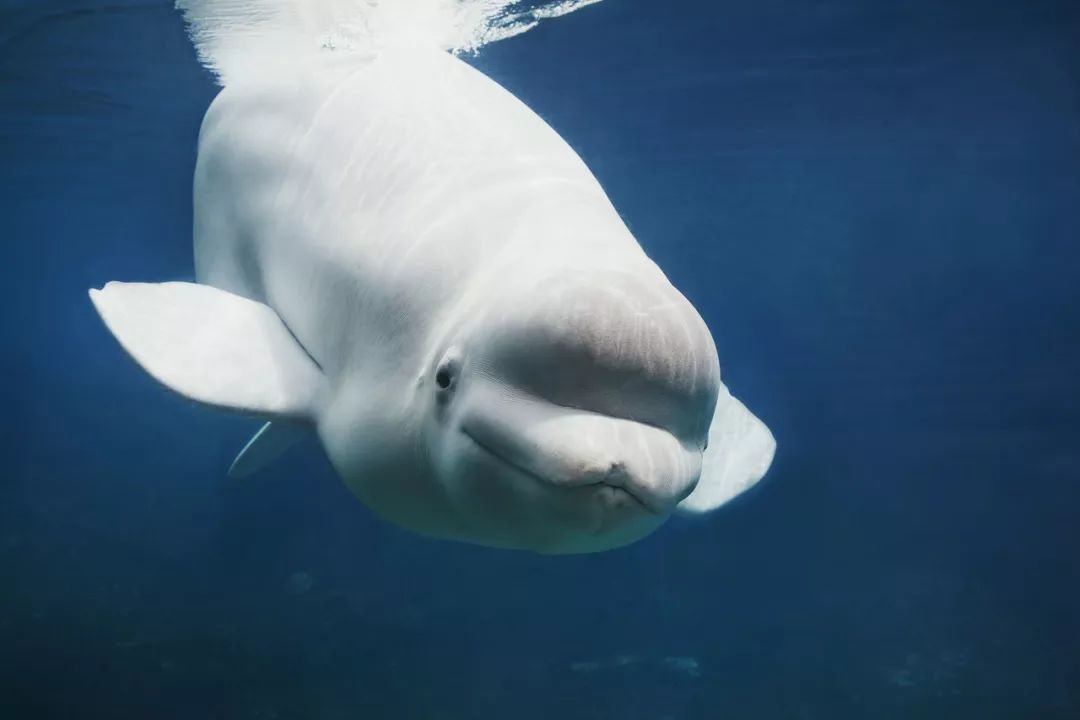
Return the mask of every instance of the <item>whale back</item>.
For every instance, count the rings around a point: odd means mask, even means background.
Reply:
[[[333,373],[366,361],[375,343],[395,357],[412,356],[468,291],[494,273],[503,275],[535,254],[564,263],[648,262],[584,162],[548,124],[501,87],[447,52],[385,51],[358,67],[301,67],[261,83],[229,85],[214,102],[203,123],[195,183],[195,253],[198,280],[271,305],[319,363]],[[365,338],[362,347],[349,344],[357,337]]]

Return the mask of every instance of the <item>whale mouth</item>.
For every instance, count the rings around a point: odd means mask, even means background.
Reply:
[[[487,444],[478,439],[475,435],[462,427],[461,432],[475,445],[486,454],[502,464],[542,485],[557,489],[595,488],[610,495],[614,499],[625,498],[650,515],[660,514],[648,505],[643,499],[632,490],[623,485],[604,481],[594,481],[571,484],[556,483],[513,461]]]

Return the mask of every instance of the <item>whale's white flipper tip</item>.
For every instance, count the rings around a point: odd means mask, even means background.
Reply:
[[[755,485],[767,473],[775,454],[776,442],[768,427],[722,386],[709,433],[709,445],[703,457],[701,477],[696,488],[679,506],[679,511],[685,514],[701,514],[717,509]]]
[[[209,286],[179,282],[154,284],[109,282],[103,289],[89,291],[90,298],[105,324],[129,355],[159,382],[179,394],[200,403],[271,418],[310,418],[322,385],[322,373],[270,307]]]
[[[240,452],[228,470],[228,476],[235,479],[246,478],[256,473],[274,461],[303,437],[306,429],[304,424],[287,421],[268,422],[256,433]]]

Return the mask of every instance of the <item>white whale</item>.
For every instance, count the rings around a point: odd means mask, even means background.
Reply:
[[[233,474],[244,475],[268,462],[307,427],[314,427],[335,469],[356,496],[379,515],[428,536],[548,553],[596,552],[630,543],[654,531],[676,510],[699,513],[717,508],[759,481],[773,460],[773,435],[722,385],[715,345],[702,319],[640,247],[585,164],[555,131],[510,93],[448,52],[414,45],[389,46],[365,53],[270,52],[229,67],[217,36],[199,48],[224,68],[225,87],[211,105],[201,126],[194,186],[196,283],[111,283],[89,293],[104,322],[128,353],[153,377],[183,397],[269,421],[234,463]],[[199,40],[199,23],[217,23],[243,2],[192,2],[186,7]]]

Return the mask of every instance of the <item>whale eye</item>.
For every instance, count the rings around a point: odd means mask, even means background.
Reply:
[[[435,368],[434,378],[437,392],[441,402],[448,401],[456,385],[461,366],[461,354],[455,347],[447,352]]]

